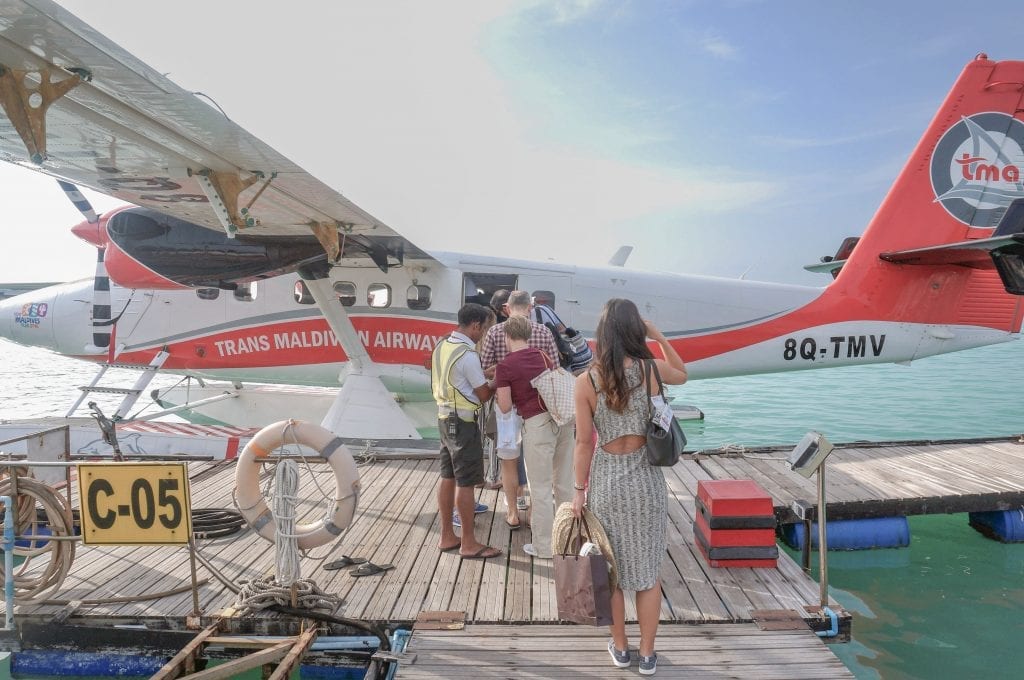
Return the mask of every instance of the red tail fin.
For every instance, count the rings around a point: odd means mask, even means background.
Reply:
[[[876,318],[912,322],[977,325],[1013,332],[1020,331],[1022,316],[1021,298],[1007,294],[990,260],[983,258],[971,263],[912,264],[883,261],[880,254],[991,237],[1011,201],[1024,195],[1024,61],[993,62],[981,54],[965,68],[828,292],[867,304]]]

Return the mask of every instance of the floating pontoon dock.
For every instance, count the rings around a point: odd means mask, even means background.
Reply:
[[[395,626],[413,626],[413,636],[398,678],[478,676],[505,677],[515,648],[537,663],[516,666],[516,677],[565,677],[569,671],[603,677],[602,630],[558,624],[552,565],[522,553],[529,532],[507,530],[498,491],[480,491],[480,499],[493,509],[476,517],[477,538],[505,550],[500,558],[474,562],[438,551],[439,523],[436,508],[437,462],[432,450],[370,448],[361,470],[363,489],[356,518],[337,545],[314,549],[302,559],[302,574],[345,601],[339,615]],[[782,448],[747,451],[691,454],[666,473],[669,490],[669,550],[662,566],[663,598],[658,648],[665,650],[659,676],[678,672],[697,678],[719,660],[726,676],[791,677],[839,677],[844,669],[811,630],[827,628],[818,611],[819,586],[783,552],[776,568],[709,568],[695,546],[692,527],[697,482],[702,479],[751,478],[773,495],[778,518],[792,522],[789,506],[794,499],[815,500],[814,483],[789,471]],[[839,446],[829,460],[827,499],[830,519],[912,513],[999,509],[1024,503],[1024,446],[1016,438],[966,442]],[[196,632],[188,550],[169,547],[79,547],[72,570],[53,603],[18,603],[15,613],[26,648],[48,647],[70,630],[129,625],[177,633],[173,639]],[[230,537],[199,541],[198,556],[231,585],[224,585],[207,566],[199,566],[199,627],[206,626],[231,609],[238,583],[273,572],[273,548],[249,529]],[[231,508],[235,461],[188,462],[193,508]],[[223,634],[297,634],[296,625],[275,615],[227,616]],[[321,494],[309,474],[329,493],[334,479],[326,466],[310,465],[301,489],[300,522],[322,515]],[[327,571],[323,566],[344,554],[394,566],[375,576],[356,578],[347,570]],[[145,631],[118,631],[125,647],[146,653]],[[439,617],[464,630],[441,632],[426,629],[416,621]],[[839,615],[839,641],[850,637],[851,615],[832,602]],[[184,588],[185,592],[139,601],[106,601]],[[482,654],[496,637],[514,644],[502,653]],[[780,610],[798,630],[777,631]],[[635,621],[635,609],[627,604],[627,618]],[[769,651],[792,647],[792,655]]]

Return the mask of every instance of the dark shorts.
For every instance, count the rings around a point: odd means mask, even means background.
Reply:
[[[484,482],[483,449],[479,430],[476,422],[458,421],[457,434],[453,437],[446,434],[446,420],[438,419],[441,445],[440,454],[440,476],[444,479],[455,479],[457,487],[468,487]]]

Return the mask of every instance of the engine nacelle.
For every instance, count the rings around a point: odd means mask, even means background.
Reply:
[[[125,288],[176,289],[195,287],[211,287],[232,288],[238,283],[284,274],[296,270],[299,266],[327,258],[323,249],[312,233],[308,238],[253,236],[237,236],[232,239],[225,234],[145,208],[135,207],[116,211],[101,219],[106,232],[105,266],[110,279]]]

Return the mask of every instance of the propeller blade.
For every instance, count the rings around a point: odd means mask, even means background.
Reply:
[[[111,341],[112,324],[110,282],[106,272],[104,260],[105,248],[97,248],[96,272],[94,278],[94,283],[92,305],[92,327],[93,349],[104,349],[109,348]]]
[[[80,192],[76,186],[68,182],[57,179],[58,183],[67,196],[86,219],[88,223],[93,224],[98,221],[98,217],[87,198]]]

